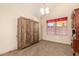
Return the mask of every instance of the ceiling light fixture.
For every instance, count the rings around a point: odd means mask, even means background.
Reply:
[[[44,3],[44,7],[40,9],[40,11],[42,15],[49,14],[49,8],[45,6],[47,5],[45,4]]]

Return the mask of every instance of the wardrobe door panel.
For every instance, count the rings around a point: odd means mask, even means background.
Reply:
[[[26,24],[27,25],[26,19],[25,21],[23,18],[22,22],[21,26],[22,24],[21,30],[22,28],[22,34],[21,32],[22,36],[21,34],[22,38],[21,40],[22,46],[22,48],[26,47],[27,36],[26,38],[27,34],[26,31],[27,31],[26,27],[27,28]]]
[[[27,26],[26,31],[26,38],[27,36],[26,41],[26,46],[29,46],[31,44],[30,39],[30,20],[28,20],[30,19],[26,20],[26,28]]]
[[[34,42],[38,42],[39,40],[39,25],[36,21],[34,24]]]
[[[17,28],[18,28],[17,33],[18,31],[17,35],[18,41],[18,47],[20,50],[21,46],[21,19],[18,19],[18,23]]]
[[[21,48],[24,48],[30,45],[30,32],[29,34],[30,30],[29,28],[31,28],[29,26],[30,24],[28,23],[30,23],[28,19],[21,19]]]
[[[33,37],[34,33],[33,35],[34,28],[33,30],[34,26],[34,22],[32,21],[29,23],[31,24],[30,27],[31,31],[30,32],[31,38],[30,36],[31,40],[30,39],[32,45],[34,42],[34,35]]]

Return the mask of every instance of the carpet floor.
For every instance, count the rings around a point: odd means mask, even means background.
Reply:
[[[40,42],[33,45],[29,47],[25,48],[21,50],[17,50],[3,54],[2,56],[72,56],[72,50],[70,45],[63,44],[54,42],[47,41],[41,40]]]

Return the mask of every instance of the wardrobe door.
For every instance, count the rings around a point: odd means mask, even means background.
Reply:
[[[17,27],[18,28],[17,32],[18,44],[18,49],[22,48],[21,47],[21,19],[19,17]]]
[[[23,30],[22,35],[23,39],[22,37],[22,46],[23,48],[29,46],[31,44],[30,39],[30,20],[29,19],[25,19],[22,23],[23,23],[23,27],[22,30]]]
[[[21,40],[22,48],[26,47],[26,42],[28,41],[27,38],[27,20],[23,19],[22,20],[21,27],[22,25],[21,30],[22,28],[21,37],[22,37]]]
[[[19,17],[18,24],[18,45],[19,49],[25,48],[26,47],[30,45],[30,23],[29,19],[26,19],[22,17],[20,19]]]
[[[35,43],[39,41],[39,23],[38,22],[34,22],[34,41]]]
[[[34,42],[34,35],[33,37],[34,33],[33,34],[34,28],[33,30],[34,26],[34,22],[32,21],[30,21],[30,30],[31,28],[30,33],[31,37],[30,38],[31,40],[30,41],[32,45]]]
[[[26,21],[26,47],[30,45],[31,45],[30,34],[30,20],[28,18]]]

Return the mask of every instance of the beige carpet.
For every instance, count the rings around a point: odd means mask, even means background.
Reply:
[[[41,41],[40,42],[29,47],[22,50],[18,50],[4,54],[2,55],[5,56],[72,56],[72,50],[70,45],[61,44],[59,43],[46,41],[43,40]]]

